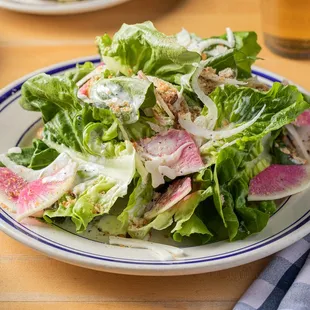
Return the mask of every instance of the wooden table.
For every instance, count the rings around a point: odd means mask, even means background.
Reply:
[[[29,72],[47,65],[81,56],[96,54],[96,48],[93,43],[94,37],[105,32],[112,34],[119,28],[122,22],[131,23],[152,20],[159,29],[169,34],[179,31],[182,26],[191,31],[205,37],[224,32],[226,26],[230,26],[233,30],[254,30],[258,33],[263,50],[260,56],[266,60],[256,62],[259,66],[269,69],[290,79],[309,89],[310,61],[299,61],[284,59],[273,54],[263,46],[258,0],[231,0],[227,1],[209,0],[133,0],[120,6],[102,11],[82,15],[55,17],[27,15],[0,10],[0,87]],[[117,275],[89,270],[58,262],[30,249],[0,233],[0,309],[73,309],[77,310],[92,309],[109,309],[113,310],[124,309],[199,309],[218,310],[231,309],[237,300],[268,262],[269,258],[229,270],[199,275],[178,277],[142,277]]]

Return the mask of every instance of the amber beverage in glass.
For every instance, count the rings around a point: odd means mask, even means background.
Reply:
[[[261,17],[264,34],[264,39],[268,48],[274,52],[285,57],[306,59],[310,59],[310,0],[261,0]]]

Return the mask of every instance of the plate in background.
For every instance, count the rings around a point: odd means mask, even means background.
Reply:
[[[176,260],[164,261],[158,260],[151,251],[144,249],[137,249],[121,247],[105,244],[106,238],[97,231],[87,232],[81,235],[76,235],[70,227],[53,227],[35,220],[30,220],[26,223],[19,223],[4,209],[0,209],[0,230],[22,243],[58,260],[93,269],[118,273],[137,275],[181,275],[207,272],[229,268],[254,261],[272,254],[288,246],[310,233],[310,210],[309,206],[310,190],[288,198],[272,217],[263,231],[244,240],[231,243],[225,241],[207,245],[192,247],[183,247],[186,257]],[[52,75],[62,73],[75,67],[77,63],[82,63],[86,61],[91,61],[97,65],[100,61],[98,57],[83,58],[54,65],[37,71],[16,81],[0,91],[0,153],[6,152],[8,148],[17,145],[28,144],[41,127],[40,113],[25,111],[18,104],[21,86],[28,78],[42,71]],[[253,74],[257,75],[259,79],[270,85],[274,82],[284,80],[280,76],[253,66]],[[169,242],[166,238],[162,237],[163,242]]]
[[[66,3],[62,3],[54,1],[30,0],[0,0],[0,8],[3,8],[15,11],[26,13],[48,15],[54,15],[75,14],[80,13],[89,12],[110,7],[129,1],[130,0],[85,0]]]

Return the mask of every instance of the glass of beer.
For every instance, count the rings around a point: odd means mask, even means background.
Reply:
[[[261,17],[265,43],[269,49],[275,53],[285,57],[305,59],[310,59],[310,0],[261,0]]]

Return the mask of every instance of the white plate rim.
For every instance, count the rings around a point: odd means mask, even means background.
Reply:
[[[98,9],[104,9],[118,5],[131,0],[87,0],[79,2],[65,3],[57,3],[41,5],[37,4],[32,4],[26,3],[26,4],[15,2],[8,0],[0,0],[0,8],[26,13],[38,14],[47,15],[53,15],[74,14],[94,11]]]
[[[210,271],[214,271],[229,268],[247,263],[264,257],[274,253],[290,245],[306,235],[310,232],[310,226],[308,222],[310,219],[310,210],[294,223],[292,229],[287,228],[277,234],[279,237],[270,237],[272,240],[265,245],[236,253],[225,258],[203,261],[196,260],[192,262],[186,262],[178,264],[178,262],[156,263],[138,263],[123,260],[118,262],[114,259],[103,259],[104,263],[95,259],[89,259],[51,246],[38,240],[41,238],[33,237],[29,238],[29,233],[22,229],[22,225],[9,219],[9,215],[4,210],[0,209],[0,230],[20,242],[53,258],[73,264],[88,268],[126,274],[145,275],[179,275],[200,273]],[[59,72],[73,67],[77,63],[82,63],[86,61],[100,62],[99,56],[89,56],[60,63],[35,71],[17,80],[4,88],[0,92],[0,113],[2,109],[1,102],[7,101],[1,97],[6,97],[9,92],[12,97],[12,94],[19,88],[22,83],[30,77],[41,72]],[[284,80],[284,78],[267,70],[254,66],[252,72],[270,81]],[[308,93],[306,90],[298,86],[301,91]],[[216,255],[220,257],[226,255]]]

